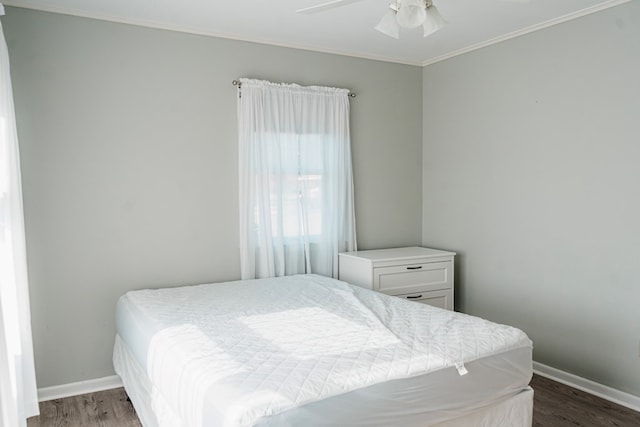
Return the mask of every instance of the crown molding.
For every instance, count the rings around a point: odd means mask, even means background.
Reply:
[[[423,67],[470,52],[518,37],[556,25],[580,18],[587,15],[602,11],[632,1],[630,0],[609,0],[609,1],[587,8],[556,18],[537,24],[497,37],[459,49],[443,55],[421,62]]]
[[[78,9],[57,7],[38,0],[6,0],[2,2],[5,6],[10,6],[104,21],[170,31],[232,40],[321,53],[344,56],[361,59],[424,67],[467,53],[559,24],[629,2],[633,0],[611,0],[556,18],[478,43],[468,46],[434,58],[423,61],[409,61],[396,58],[336,50],[266,39],[258,39],[225,33],[221,33],[183,26],[170,25],[162,23],[137,19],[124,18],[107,14],[87,12]]]
[[[108,14],[88,12],[70,8],[61,8],[31,0],[6,0],[2,2],[5,6],[9,6],[78,17],[149,28],[190,34],[266,45],[342,56],[360,59],[394,63],[422,67],[421,61],[412,61],[389,57],[373,55],[355,52],[349,52],[306,45],[285,42],[274,40],[244,37],[233,34],[210,31],[184,26],[174,25],[138,19],[124,18]]]

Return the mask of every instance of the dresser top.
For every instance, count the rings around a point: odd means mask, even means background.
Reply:
[[[360,258],[368,259],[372,261],[392,261],[398,259],[425,258],[434,257],[451,256],[455,255],[455,252],[444,251],[435,249],[420,247],[403,247],[401,248],[382,249],[357,251],[341,253],[340,256],[350,256]]]

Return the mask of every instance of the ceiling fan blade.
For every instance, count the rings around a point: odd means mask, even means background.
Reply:
[[[312,6],[296,10],[297,13],[310,14],[316,13],[335,8],[344,6],[349,4],[358,2],[363,0],[333,0],[327,2]]]

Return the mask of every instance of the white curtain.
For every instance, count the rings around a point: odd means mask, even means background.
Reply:
[[[0,426],[26,426],[26,418],[39,414],[35,376],[30,320],[25,240],[20,173],[20,165],[8,53],[3,31],[0,23]],[[4,9],[0,3],[0,15],[4,15]]]
[[[356,250],[355,221],[350,147],[348,90],[315,86],[303,87],[293,84],[277,84],[259,80],[241,79],[238,106],[239,137],[240,231],[241,273],[243,279],[271,277],[304,273],[314,273],[337,278],[339,252]]]

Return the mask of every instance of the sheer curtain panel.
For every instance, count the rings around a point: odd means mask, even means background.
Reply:
[[[338,252],[356,250],[355,221],[350,147],[348,90],[314,86],[304,87],[293,84],[278,84],[254,79],[241,79],[238,106],[239,138],[240,232],[241,272],[243,279],[271,277],[304,273],[314,273],[336,278],[338,273]]]
[[[38,406],[31,333],[24,226],[21,186],[19,154],[7,47],[1,23],[0,24],[0,426],[26,426],[26,418],[39,414]],[[4,9],[0,3],[0,15],[4,15]]]

